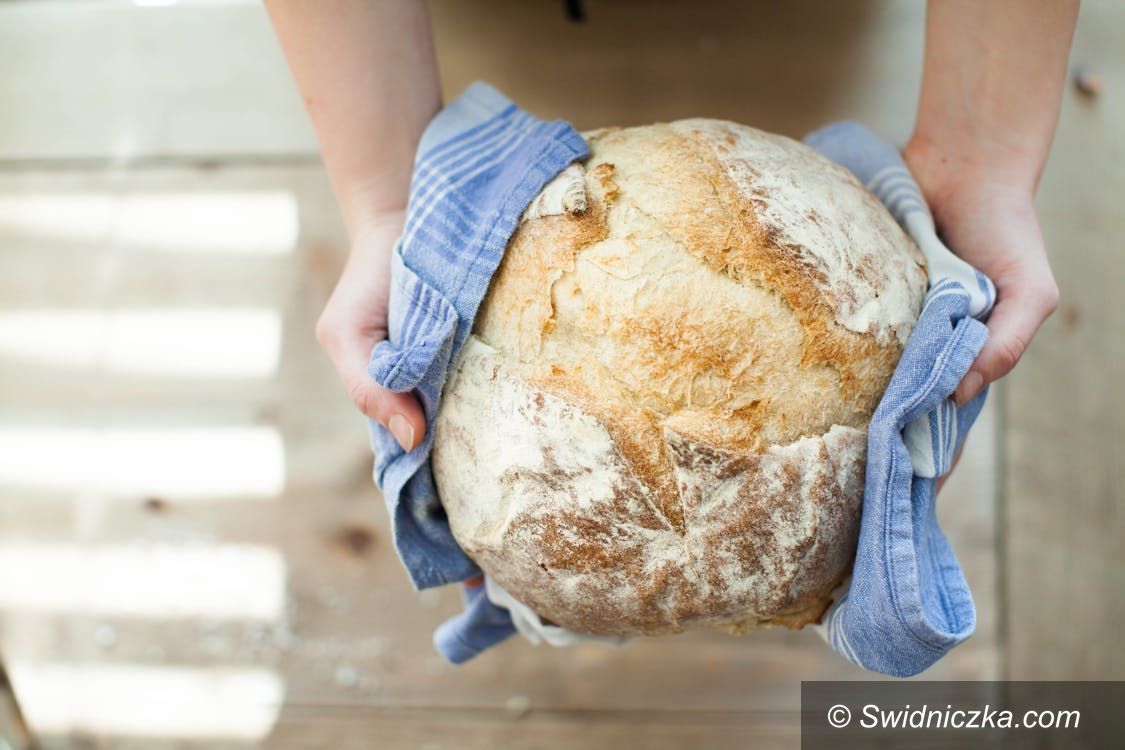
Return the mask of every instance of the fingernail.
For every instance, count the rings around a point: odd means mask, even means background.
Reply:
[[[479,586],[483,583],[483,575],[478,575],[470,579],[468,579],[464,582],[465,586],[472,588],[475,588]]]
[[[414,446],[414,429],[403,415],[399,414],[395,414],[389,419],[387,427],[404,450],[409,452]]]
[[[955,391],[954,400],[958,406],[963,406],[970,401],[977,395],[981,388],[983,381],[981,374],[975,370],[971,370],[964,378]]]

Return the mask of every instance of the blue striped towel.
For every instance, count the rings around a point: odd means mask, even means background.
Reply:
[[[832,647],[860,666],[887,674],[906,675],[919,672],[973,632],[974,610],[964,577],[934,517],[934,478],[943,475],[984,402],[985,393],[959,409],[948,398],[983,344],[986,332],[982,323],[996,295],[989,281],[942,246],[921,195],[895,151],[858,125],[845,123],[810,135],[809,144],[853,171],[892,211],[927,255],[931,286],[923,312],[870,427],[867,478],[859,548],[851,585],[828,612],[820,629]],[[492,88],[476,83],[431,123],[420,143],[406,225],[392,262],[389,339],[373,351],[370,370],[373,379],[392,390],[412,390],[421,398],[431,428],[444,378],[471,329],[473,318],[522,211],[548,181],[572,161],[588,155],[583,139],[565,122],[544,123],[524,113]],[[386,497],[397,551],[417,589],[463,580],[480,572],[453,541],[428,466],[433,431],[415,451],[405,455],[390,434],[373,422],[372,439],[376,456],[375,477]],[[451,662],[462,663],[514,633],[510,611],[490,600],[485,586],[463,589],[464,611],[441,625],[434,634],[435,647]]]
[[[850,585],[831,607],[817,628],[832,648],[857,665],[876,672],[905,678],[923,671],[972,634],[975,626],[975,608],[964,574],[936,519],[935,480],[949,471],[955,455],[984,404],[988,389],[964,406],[956,407],[950,397],[988,337],[984,322],[996,297],[992,281],[950,252],[936,235],[933,219],[919,189],[896,151],[856,123],[837,123],[807,136],[806,143],[848,169],[887,206],[925,254],[930,285],[921,313],[889,385],[868,427],[868,451],[859,543]]]
[[[470,332],[477,311],[522,212],[544,186],[570,163],[589,155],[586,143],[566,121],[543,122],[522,111],[492,87],[476,82],[428,125],[417,150],[404,230],[392,256],[388,338],[373,349],[368,371],[377,384],[398,392],[413,392],[423,405],[428,427],[422,444],[406,454],[387,430],[373,420],[369,425],[375,457],[374,478],[382,490],[388,508],[396,551],[418,590],[467,579],[481,572],[454,540],[435,487],[429,463],[438,399],[448,371]],[[464,590],[470,627],[452,630],[438,647],[451,661],[461,661],[514,633],[510,617],[480,596],[484,586]]]

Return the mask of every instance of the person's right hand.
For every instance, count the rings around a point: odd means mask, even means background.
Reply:
[[[959,406],[970,402],[987,385],[1008,374],[1020,360],[1038,329],[1057,307],[1060,292],[1052,274],[1033,203],[1035,182],[1017,159],[1011,167],[999,160],[988,161],[989,147],[972,143],[958,148],[947,143],[936,146],[916,137],[904,148],[903,157],[919,185],[934,216],[937,229],[952,251],[993,280],[998,297],[987,321],[989,336],[972,366],[955,391],[954,400]]]
[[[421,406],[412,394],[392,392],[376,384],[366,370],[374,345],[386,338],[391,253],[403,226],[404,212],[396,211],[369,221],[361,232],[357,232],[347,264],[316,325],[316,337],[331,359],[354,404],[362,413],[386,427],[405,450],[409,451],[420,443],[425,433],[425,420]]]

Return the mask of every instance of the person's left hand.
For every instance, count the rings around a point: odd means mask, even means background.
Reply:
[[[343,384],[357,409],[389,430],[404,451],[411,451],[421,442],[426,426],[423,410],[414,394],[389,391],[373,381],[367,370],[372,348],[387,337],[390,278],[390,260],[395,241],[403,229],[404,211],[397,211],[372,218],[356,235],[347,263],[316,325],[317,339],[333,362]]]

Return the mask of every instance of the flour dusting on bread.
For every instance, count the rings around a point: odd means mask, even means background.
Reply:
[[[541,616],[576,632],[602,635],[659,634],[705,625],[741,631],[764,625],[801,626],[818,618],[852,565],[862,497],[867,423],[885,388],[921,306],[926,278],[920,254],[885,209],[848,174],[799,143],[732,123],[688,119],[673,124],[590,132],[591,157],[560,175],[528,209],[508,248],[441,402],[432,465],[453,532],[465,551],[506,590]]]

